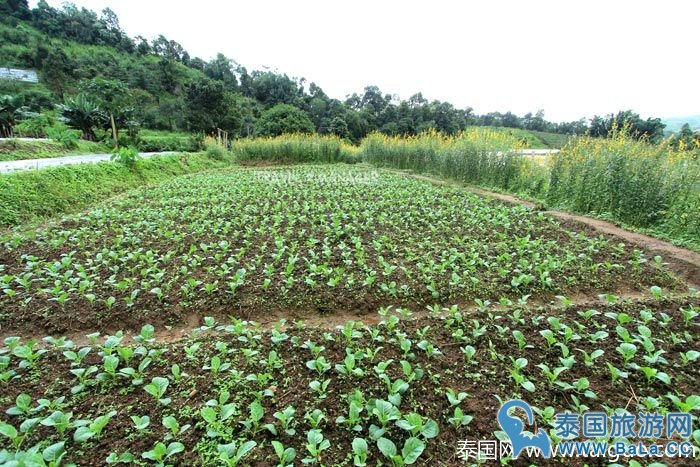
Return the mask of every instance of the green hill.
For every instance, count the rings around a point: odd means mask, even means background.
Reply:
[[[140,128],[160,130],[211,133],[221,129],[236,137],[255,135],[270,136],[284,132],[312,130],[321,134],[333,134],[355,142],[376,131],[389,135],[413,135],[432,129],[452,136],[469,126],[507,127],[528,133],[524,137],[534,147],[560,147],[566,139],[565,134],[583,134],[587,129],[585,122],[554,123],[544,120],[542,111],[520,117],[511,112],[477,115],[469,108],[457,108],[448,102],[427,99],[419,92],[401,102],[374,86],[366,86],[362,92],[347,96],[342,100],[331,98],[315,83],[270,71],[248,70],[236,61],[221,54],[209,60],[193,57],[176,41],[159,35],[150,41],[142,37],[131,38],[123,30],[116,15],[108,8],[99,13],[67,3],[58,10],[41,1],[31,10],[26,0],[0,1],[0,66],[37,70],[39,84],[29,84],[0,78],[0,97],[11,96],[1,107],[8,110],[0,133],[12,133],[15,123],[40,116],[46,121],[31,121],[36,134],[57,120],[56,104],[73,104],[72,99],[78,95],[87,98],[80,102],[100,111],[90,116],[96,122],[93,127],[81,128],[84,137],[105,138],[113,128],[128,128],[131,136]],[[119,93],[107,92],[107,88],[125,91]]]
[[[666,126],[665,131],[672,133],[676,133],[680,131],[683,125],[687,123],[693,131],[700,131],[700,115],[692,115],[694,116],[666,118],[662,120]]]

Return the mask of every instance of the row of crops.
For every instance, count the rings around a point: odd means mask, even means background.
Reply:
[[[354,166],[232,170],[181,177],[154,187],[136,190],[96,209],[41,229],[31,236],[21,233],[7,237],[0,254],[0,325],[10,329],[45,329],[62,332],[73,327],[98,327],[116,320],[137,325],[146,319],[167,325],[200,308],[227,314],[232,309],[314,309],[324,313],[339,305],[370,310],[386,304],[428,303],[433,301],[514,300],[525,295],[544,298],[581,289],[615,289],[622,284],[644,290],[650,286],[677,287],[681,285],[661,268],[661,258],[648,258],[642,250],[599,236],[588,236],[567,229],[545,215],[479,198],[462,189],[441,187],[417,180]]]
[[[368,162],[374,165],[435,175],[452,180],[530,196],[552,206],[605,217],[636,227],[650,229],[663,236],[668,236],[678,242],[700,249],[700,148],[678,149],[667,143],[654,145],[631,138],[622,130],[609,139],[580,137],[571,139],[557,155],[551,157],[545,164],[518,154],[524,143],[509,133],[474,127],[453,138],[432,132],[412,137],[391,137],[379,134],[368,135],[357,149],[334,137],[288,136],[265,139],[243,140],[235,144],[233,150],[236,158],[245,161],[304,162]]]
[[[153,186],[140,188],[81,213],[52,221],[31,231],[6,232],[0,242],[0,465],[219,465],[330,466],[479,465],[490,461],[463,457],[459,447],[466,441],[506,439],[495,418],[502,401],[524,398],[533,408],[536,426],[544,428],[553,442],[560,441],[557,414],[605,413],[610,418],[652,413],[690,412],[693,428],[685,435],[663,433],[645,442],[686,442],[700,448],[698,377],[700,296],[670,272],[663,257],[647,253],[643,247],[557,221],[544,213],[479,197],[460,187],[436,184],[362,164],[327,164],[280,167],[231,167],[173,178]],[[493,146],[473,168],[455,173],[487,175],[497,170],[499,157],[515,165],[519,160]],[[584,465],[579,459],[532,459],[523,462],[539,465]],[[632,445],[637,440],[609,432],[599,440]],[[692,465],[693,458],[658,458],[658,465]]]
[[[562,307],[500,306],[482,302],[477,316],[456,306],[433,306],[417,320],[409,309],[382,308],[375,326],[352,321],[333,329],[309,328],[302,322],[279,321],[267,329],[253,321],[232,319],[223,324],[210,317],[187,339],[170,345],[156,342],[153,326],[145,325],[130,343],[122,332],[111,335],[90,334],[82,343],[63,338],[47,338],[40,349],[36,342],[8,337],[0,351],[0,403],[5,410],[0,419],[0,461],[5,465],[111,465],[136,463],[142,465],[395,465],[469,465],[454,456],[460,440],[503,439],[494,415],[500,401],[526,397],[534,408],[536,423],[558,441],[554,414],[565,411],[579,415],[595,407],[610,416],[643,412],[699,412],[697,382],[699,298],[680,305],[660,291],[648,302],[625,302],[610,294],[593,309],[564,302]],[[614,436],[604,440],[627,443],[632,440]],[[696,445],[700,443],[700,429],[691,433]]]

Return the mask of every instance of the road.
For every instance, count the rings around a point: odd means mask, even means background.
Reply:
[[[38,159],[9,161],[0,162],[0,173],[10,173],[29,170],[33,170],[59,166],[89,163],[96,163],[106,161],[110,161],[112,154],[105,153],[101,154],[95,154],[68,156]],[[152,152],[150,153],[140,153],[141,158],[147,158],[158,155],[172,154],[175,152]]]

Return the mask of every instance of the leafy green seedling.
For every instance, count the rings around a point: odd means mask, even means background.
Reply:
[[[142,453],[142,457],[145,459],[151,460],[156,462],[158,466],[164,466],[167,459],[179,453],[184,451],[185,448],[183,444],[179,442],[172,442],[166,446],[163,442],[157,442],[151,450]]]
[[[353,456],[353,460],[354,466],[359,467],[365,467],[367,464],[368,449],[368,445],[365,439],[361,438],[354,438],[352,444]]]
[[[130,417],[134,424],[136,429],[139,431],[143,430],[149,426],[150,422],[150,417],[146,415],[142,416],[133,415]]]
[[[232,467],[236,466],[249,454],[251,450],[257,446],[256,442],[251,440],[243,443],[239,446],[235,441],[231,443],[223,445],[218,445],[217,449],[219,454],[219,458],[223,463],[225,465]]]
[[[187,424],[181,426],[177,420],[174,416],[165,416],[162,421],[162,425],[166,428],[170,430],[170,432],[165,439],[172,439],[172,438],[180,435],[189,429],[191,425]]]
[[[168,398],[164,398],[164,396],[169,384],[169,379],[162,377],[154,377],[148,385],[144,386],[144,390],[158,400],[159,403],[163,405],[169,405],[172,399]]]
[[[430,439],[436,437],[439,433],[439,428],[436,422],[431,419],[425,419],[420,415],[416,413],[409,413],[396,422],[396,426],[409,432],[414,437],[419,435],[425,439]]]
[[[452,388],[447,388],[446,392],[446,396],[451,406],[456,406],[460,404],[464,400],[468,397],[468,394],[465,392],[456,393]]]
[[[330,447],[330,440],[325,439],[320,429],[313,429],[308,432],[306,448],[310,455],[301,461],[306,464],[314,464],[319,463],[323,451]]]
[[[377,445],[381,453],[392,462],[393,467],[401,467],[414,464],[423,452],[425,448],[425,443],[419,439],[414,437],[408,438],[405,442],[400,454],[398,453],[396,445],[389,439],[382,437],[377,440]]]
[[[296,457],[296,451],[294,448],[290,447],[285,448],[283,444],[279,441],[273,440],[271,443],[274,449],[279,461],[277,467],[293,467],[293,462]]]
[[[82,421],[76,422],[77,429],[76,430],[73,437],[75,442],[82,443],[92,438],[99,438],[99,437],[109,421],[118,413],[116,411],[112,410],[105,415],[99,416],[93,421]]]
[[[294,420],[293,418],[296,411],[294,407],[288,406],[282,411],[274,412],[273,417],[279,420],[281,426],[285,433],[291,436],[295,434],[294,424]]]
[[[123,464],[129,464],[134,463],[136,459],[134,455],[129,452],[124,452],[118,455],[116,452],[112,452],[105,460],[106,464],[110,465]]]
[[[448,418],[448,422],[452,425],[458,428],[463,426],[467,426],[474,418],[470,415],[465,415],[460,407],[455,407],[453,417]]]

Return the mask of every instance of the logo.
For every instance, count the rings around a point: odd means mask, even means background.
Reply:
[[[534,419],[532,410],[529,404],[521,400],[511,400],[504,403],[499,410],[497,416],[498,423],[509,438],[512,445],[512,455],[515,460],[525,448],[534,448],[539,449],[544,458],[550,458],[552,454],[551,440],[544,429],[540,428],[536,435],[524,430],[524,425],[521,419],[515,416],[509,415],[509,410],[518,408],[523,410],[527,417],[527,424],[532,426]]]
[[[548,418],[546,429],[540,427],[535,434],[526,427],[534,424],[535,418],[531,406],[523,400],[508,400],[499,408],[496,419],[502,431],[496,434],[497,439],[459,440],[456,455],[463,460],[476,459],[480,461],[522,457],[533,458],[605,458],[612,462],[634,458],[649,460],[665,458],[697,460],[700,456],[700,449],[690,440],[693,435],[693,416],[688,412],[669,412],[664,414],[656,412],[644,411],[635,414],[621,408],[603,412],[586,411],[581,413],[559,412]]]

